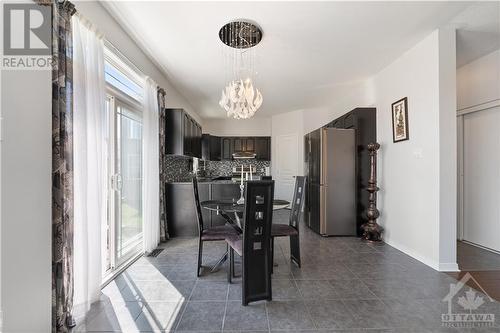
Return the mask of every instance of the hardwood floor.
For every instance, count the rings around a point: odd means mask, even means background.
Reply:
[[[466,284],[476,289],[482,288],[489,296],[498,301],[500,301],[500,255],[460,241],[457,244],[457,253],[458,265],[462,272],[450,272],[449,275],[459,280],[466,274],[470,273],[474,279],[470,279]]]
[[[475,280],[471,279],[467,281],[467,285],[476,289],[482,289],[492,298],[500,302],[500,270],[494,271],[469,271],[465,270],[460,272],[453,272],[447,273],[451,276],[458,280],[460,280],[465,274],[470,273]],[[476,285],[479,284],[480,286]]]

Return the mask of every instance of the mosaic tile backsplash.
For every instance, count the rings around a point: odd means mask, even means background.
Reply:
[[[191,175],[192,163],[190,158],[179,156],[168,155],[165,159],[164,167],[166,168],[166,182],[175,182],[186,181],[190,179]]]
[[[261,175],[265,174],[265,167],[270,167],[270,161],[248,160],[235,160],[231,161],[207,161],[206,168],[205,166],[207,176],[231,176],[233,167],[241,167],[241,165],[247,166],[251,165],[256,167],[256,171],[257,175]]]
[[[265,167],[270,167],[270,161],[248,160],[239,160],[237,161],[206,161],[204,171],[202,166],[200,164],[200,173],[204,176],[210,177],[213,176],[232,176],[232,167],[239,167],[242,165],[246,166],[250,165],[255,166],[257,175],[261,175],[265,174]],[[170,156],[166,156],[165,166],[166,170],[166,182],[182,182],[191,180],[192,170],[192,159],[187,157],[168,155]]]

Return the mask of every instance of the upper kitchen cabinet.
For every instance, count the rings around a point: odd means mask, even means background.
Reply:
[[[223,160],[230,160],[232,159],[233,149],[233,139],[230,137],[224,137],[222,138],[221,139],[221,151],[222,149],[221,158]]]
[[[255,158],[259,160],[270,160],[271,154],[271,137],[221,137],[221,148],[222,152],[221,156],[222,160],[232,160],[235,153],[250,153],[255,154]]]
[[[166,142],[165,144],[166,154],[175,155],[180,155],[201,158],[202,152],[202,127],[182,109],[166,109]]]
[[[261,160],[267,160],[267,161],[271,160],[271,138],[269,137],[255,137],[255,147],[256,159]]]
[[[221,161],[221,137],[209,135],[210,134],[202,134],[202,159],[206,160],[215,161]]]

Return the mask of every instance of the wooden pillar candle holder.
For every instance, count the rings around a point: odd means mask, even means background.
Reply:
[[[378,242],[382,240],[381,233],[382,235],[383,229],[381,226],[377,224],[376,219],[380,216],[380,212],[377,208],[377,192],[380,190],[377,186],[377,152],[380,147],[379,143],[370,143],[367,147],[369,152],[370,158],[370,177],[368,182],[368,186],[366,189],[369,193],[369,202],[366,215],[369,221],[361,226],[363,232],[362,239],[368,241]]]

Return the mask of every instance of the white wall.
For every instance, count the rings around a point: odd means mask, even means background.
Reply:
[[[271,117],[254,117],[246,120],[228,119],[204,119],[203,126],[203,133],[222,136],[271,136]]]
[[[457,217],[457,135],[456,108],[457,102],[456,79],[456,33],[455,29],[444,29],[439,29],[439,151],[439,163],[440,173],[439,177],[440,199],[439,204],[440,208],[439,223],[439,270],[444,271],[449,271],[458,270],[456,253]]]
[[[1,223],[2,227],[1,240],[1,280],[3,323],[3,332],[50,332],[51,328],[51,106],[51,71],[24,70],[26,71],[2,71],[1,98],[2,120],[1,175]]]
[[[198,115],[190,104],[172,85],[169,80],[151,60],[121,27],[99,2],[95,1],[74,1],[75,5],[78,11],[84,15],[88,19],[104,34],[106,39],[110,42],[137,67],[146,75],[150,76],[160,86],[166,90],[167,96],[167,107],[172,108],[183,108],[196,120],[203,125],[203,119]]]
[[[500,100],[500,49],[493,52],[457,69],[457,109],[461,110],[497,100]]]
[[[452,115],[454,107],[454,75],[450,69],[455,64],[454,47],[454,33],[435,31],[374,77],[374,87],[377,111],[377,137],[381,147],[378,160],[379,166],[379,208],[382,214],[378,222],[386,229],[384,237],[386,242],[436,269],[453,270],[457,268],[453,251],[446,248],[449,239],[455,239],[456,227],[454,217],[456,210],[456,120]],[[402,97],[408,97],[409,127],[410,140],[393,144],[392,133],[391,104]]]
[[[328,100],[318,101],[319,107],[302,110],[303,112],[304,133],[308,133],[323,126],[342,115],[358,107],[366,107],[374,105],[374,96],[372,79],[368,79],[331,87],[331,91]]]

